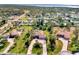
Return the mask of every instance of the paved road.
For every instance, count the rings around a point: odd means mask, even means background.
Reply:
[[[25,13],[13,20],[10,21],[18,21],[18,20],[26,15],[26,11]]]
[[[31,42],[31,43],[28,49],[27,54],[32,54],[33,45],[37,42],[35,41],[38,40],[38,42],[42,44],[43,48],[43,55],[47,55],[47,51],[46,42],[45,40],[35,39],[34,38]]]
[[[10,27],[13,26],[11,22],[18,21],[20,18],[25,16],[27,12],[25,11],[24,10],[24,14],[21,15],[15,19],[10,21],[10,20],[5,24],[3,25],[5,26],[0,27],[1,31],[2,30],[0,34],[1,35],[5,32],[7,31],[3,29],[6,27],[8,28],[10,25]]]
[[[27,12],[25,11],[23,12],[25,13],[15,19],[8,22],[3,26],[0,28],[2,31],[6,26],[7,28],[10,24],[10,27],[12,25],[11,22],[18,21],[20,18],[25,16]],[[10,44],[9,45],[3,52],[3,53],[7,53],[14,44],[14,40],[13,42],[14,39],[11,39],[9,38],[7,39]],[[6,30],[2,32],[2,33],[6,32]]]

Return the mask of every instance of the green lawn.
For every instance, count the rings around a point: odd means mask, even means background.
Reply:
[[[44,32],[46,36],[48,42],[49,40],[49,35],[50,35],[48,31],[44,31]],[[48,43],[47,42],[47,44],[48,44]]]
[[[4,41],[4,45],[1,49],[0,47],[0,53],[2,53],[6,48],[9,44],[8,42]]]
[[[21,54],[26,54],[27,50],[28,49],[24,48],[25,43],[27,39],[27,37],[25,41],[24,39],[25,36],[28,32],[29,31],[33,28],[29,26],[22,26],[19,28],[24,28],[24,30],[21,36],[19,37],[15,40],[16,44],[14,48],[9,51],[10,53]]]
[[[22,17],[21,20],[25,21],[25,20],[29,19],[26,17]]]
[[[41,55],[43,51],[42,46],[40,43],[35,43],[37,44],[34,44],[32,52],[32,54]]]
[[[9,53],[20,54],[27,54],[27,48],[24,47],[25,43],[28,38],[24,39],[26,35],[28,32],[28,31],[32,30],[32,27],[30,26],[20,26],[22,27],[17,27],[17,29],[22,28],[24,28],[24,30],[21,36],[15,39],[16,44],[15,44],[14,48],[12,48],[9,52]],[[62,47],[62,42],[60,40],[56,40],[56,43],[55,50],[51,52],[48,53],[53,54],[51,53],[56,54],[57,54],[61,51]],[[35,54],[39,55],[42,54],[42,48],[38,47],[40,48],[33,48],[32,53]],[[47,39],[49,39],[49,32],[48,31],[44,31],[47,37]],[[47,40],[47,41],[48,41],[49,40]],[[48,43],[47,42],[47,44],[48,44]]]
[[[56,46],[54,51],[53,52],[54,55],[59,53],[61,51],[63,43],[62,45],[62,42],[60,40],[56,40]]]

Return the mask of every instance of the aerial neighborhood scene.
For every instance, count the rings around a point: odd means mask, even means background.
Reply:
[[[27,4],[23,5],[15,4],[16,5],[9,4],[11,5],[7,4],[4,4],[0,5],[0,54],[3,55],[11,54],[12,55],[79,55],[79,7],[77,4],[76,7],[73,5],[56,5],[50,4],[46,5],[45,3],[45,5],[41,4],[43,5],[38,4],[34,5],[35,4],[31,5]]]

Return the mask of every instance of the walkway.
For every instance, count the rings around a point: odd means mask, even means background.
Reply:
[[[43,55],[47,55],[46,41],[44,40],[36,39],[33,39],[31,42],[31,43],[28,49],[27,54],[32,54],[33,45],[36,43],[36,40],[39,42],[37,43],[41,43],[43,47]]]

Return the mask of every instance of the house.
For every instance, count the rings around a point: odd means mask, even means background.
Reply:
[[[38,39],[42,39],[43,40],[44,39],[45,41],[46,37],[44,31],[40,30],[37,31],[36,30],[33,36],[33,39],[36,39],[34,38]]]
[[[64,38],[68,40],[69,38],[70,40],[70,31],[66,30],[64,32]]]
[[[15,29],[13,29],[11,33],[10,32],[11,36],[20,36],[22,32],[23,31],[19,31]]]
[[[70,39],[70,30],[68,29],[61,29],[55,34],[59,37],[61,37],[68,40]]]
[[[39,35],[38,30],[35,30],[33,33],[33,39],[39,39]]]
[[[39,39],[45,40],[46,39],[46,35],[45,35],[44,31],[41,31],[40,29],[39,34]]]

